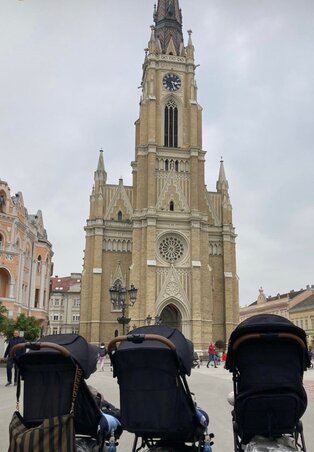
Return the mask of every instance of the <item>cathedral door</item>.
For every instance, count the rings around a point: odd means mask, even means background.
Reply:
[[[181,331],[182,329],[182,319],[181,314],[177,308],[172,304],[170,304],[165,307],[161,313],[161,324],[164,325],[171,327],[176,328]]]

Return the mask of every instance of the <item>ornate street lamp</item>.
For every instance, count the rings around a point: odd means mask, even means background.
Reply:
[[[145,320],[146,320],[147,325],[150,325],[153,320],[154,320],[155,325],[157,325],[161,324],[161,316],[156,315],[154,318],[149,314],[148,315]]]
[[[110,297],[112,304],[115,308],[121,309],[122,313],[121,317],[117,318],[118,323],[122,324],[123,330],[123,336],[125,333],[125,326],[130,322],[130,318],[125,317],[125,312],[128,307],[133,306],[136,301],[138,288],[137,290],[132,283],[129,289],[128,289],[116,283],[109,289]],[[129,298],[129,302],[127,302],[127,294]]]

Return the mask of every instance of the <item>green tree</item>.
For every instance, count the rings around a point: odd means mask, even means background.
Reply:
[[[7,312],[8,312],[5,306],[4,307],[1,301],[0,303],[0,332],[4,332],[6,328],[7,320]]]
[[[217,350],[222,351],[224,351],[226,346],[225,342],[222,340],[217,340],[215,343],[215,345],[217,349]]]
[[[32,316],[28,317],[24,314],[20,314],[15,320],[10,319],[7,323],[7,326],[4,332],[7,340],[13,336],[13,330],[17,329],[24,332],[24,338],[28,341],[36,341],[39,337],[41,332],[40,321]]]

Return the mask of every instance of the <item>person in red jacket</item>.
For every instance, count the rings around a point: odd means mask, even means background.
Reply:
[[[208,351],[208,361],[206,367],[208,368],[212,360],[214,363],[214,367],[217,368],[216,359],[216,350],[215,346],[212,342],[209,344]]]

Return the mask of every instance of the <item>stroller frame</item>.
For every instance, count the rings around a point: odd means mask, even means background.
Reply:
[[[276,333],[248,333],[243,335],[236,339],[232,345],[232,349],[234,362],[236,361],[237,354],[242,345],[255,341],[267,343],[278,340],[284,343],[288,342],[296,344],[305,354],[306,350],[306,345],[302,339],[298,335],[288,332],[280,332]],[[281,431],[273,432],[272,430],[271,421],[269,421],[268,438],[289,437],[293,439],[295,446],[299,451],[306,452],[306,447],[304,438],[302,421],[299,419],[289,431]],[[234,440],[234,452],[243,452],[243,439],[239,427],[236,411],[236,409],[232,410],[232,417]],[[236,407],[237,399],[241,377],[241,373],[235,364],[233,370],[233,383],[235,403],[235,407]]]
[[[12,350],[12,356],[14,356],[15,351],[19,349],[27,349],[33,352],[40,351],[44,353],[28,353],[23,355],[23,362],[20,357],[16,362],[18,370],[17,397],[17,408],[19,403],[21,376],[24,377],[28,372],[27,368],[33,365],[27,362],[29,357],[31,360],[36,358],[35,364],[33,364],[36,369],[40,366],[40,358],[46,359],[50,357],[56,368],[61,367],[73,370],[72,386],[70,398],[66,403],[62,403],[58,410],[54,401],[51,405],[47,404],[44,409],[38,405],[33,408],[27,408],[25,423],[30,427],[35,426],[42,422],[44,419],[58,415],[66,414],[66,411],[74,414],[75,432],[76,440],[89,442],[93,440],[97,442],[97,452],[106,452],[105,438],[97,427],[99,421],[101,417],[101,413],[94,398],[90,392],[84,380],[84,374],[90,375],[90,369],[82,368],[78,362],[71,356],[71,352],[65,347],[53,342],[39,341],[37,342],[29,342],[17,344]],[[78,421],[79,409],[85,404],[88,412],[86,420],[86,430],[81,430],[82,426],[85,422]],[[24,382],[24,417],[26,409],[25,401],[27,400],[25,381]],[[47,352],[42,349],[48,349],[54,353]],[[71,385],[71,381],[69,378],[66,383]],[[79,397],[83,397],[79,403],[78,399]],[[92,450],[96,452],[95,445]],[[46,408],[47,412],[42,416]],[[32,418],[34,413],[38,415]],[[87,442],[84,447],[88,447]],[[64,394],[62,393],[62,399]]]
[[[164,450],[159,448],[167,448],[166,450],[180,451],[184,452],[186,450],[203,451],[205,440],[212,445],[211,439],[213,435],[205,434],[203,428],[194,424],[193,438],[177,438],[171,435],[171,429],[169,436],[163,432],[159,433],[152,428],[151,432],[143,430],[139,427],[131,427],[129,431],[135,435],[132,448],[132,452],[137,452],[146,447],[150,450]],[[122,421],[122,427],[126,430],[128,430],[128,426],[123,425],[124,408],[125,402],[121,396],[125,391],[121,386],[120,375],[116,371],[116,362],[119,355],[119,347],[117,348],[117,343],[131,342],[140,348],[140,344],[142,344],[146,341],[154,341],[164,345],[175,361],[179,368],[178,358],[175,344],[167,338],[158,334],[134,334],[130,333],[126,336],[118,336],[109,343],[108,348],[108,352],[112,362],[114,372],[114,376],[118,376],[118,381],[120,388],[120,405]],[[178,371],[176,376],[177,386],[183,394],[186,404],[191,412],[196,415],[196,408],[185,377],[183,372]],[[153,390],[157,390],[152,382]],[[192,444],[192,446],[186,446],[186,443]],[[124,349],[124,355],[128,352]],[[140,437],[141,441],[138,448]],[[155,352],[151,351],[152,355]],[[154,410],[154,406],[151,408]]]

